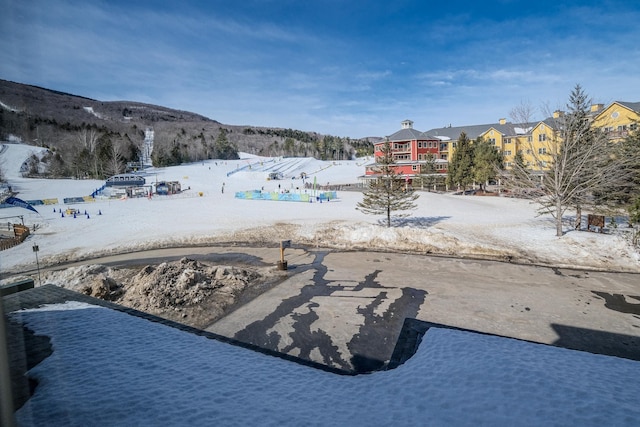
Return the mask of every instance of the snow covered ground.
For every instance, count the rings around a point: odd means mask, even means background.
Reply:
[[[19,171],[24,159],[41,148],[18,144],[4,144],[0,156],[3,170],[17,196],[24,200],[58,198],[59,204],[36,206],[38,214],[19,208],[0,209],[0,229],[5,221],[17,222],[19,214],[34,231],[26,243],[2,252],[0,267],[1,273],[16,273],[36,265],[32,245],[38,244],[41,265],[54,265],[60,262],[116,253],[179,245],[236,242],[276,245],[280,240],[290,239],[295,243],[354,249],[393,250],[481,257],[560,266],[628,271],[640,271],[640,254],[630,246],[624,233],[599,234],[572,231],[557,239],[551,217],[536,215],[536,205],[528,201],[501,197],[478,197],[420,192],[417,209],[401,225],[388,229],[379,223],[380,218],[366,215],[355,209],[363,194],[356,191],[338,191],[338,200],[322,203],[256,201],[235,199],[234,192],[251,190],[305,192],[301,173],[307,173],[306,182],[321,185],[357,184],[368,160],[326,162],[308,158],[260,158],[248,155],[237,161],[205,161],[180,166],[147,169],[147,183],[164,180],[181,182],[184,192],[180,195],[122,199],[98,199],[94,202],[64,204],[63,198],[88,196],[105,182],[94,180],[50,180],[22,178]],[[84,215],[62,217],[59,209],[78,208]],[[272,172],[284,174],[283,180],[266,180]]]
[[[40,381],[36,393],[16,414],[19,425],[42,425],[55,426],[78,425],[108,426],[117,425],[250,425],[297,426],[301,425],[424,426],[504,426],[569,426],[637,425],[640,414],[640,362],[564,349],[474,333],[433,328],[428,331],[414,357],[394,370],[356,376],[340,376],[194,335],[110,309],[73,302],[13,313],[36,333],[52,337],[53,353],[29,372]]]
[[[640,415],[637,399],[640,392],[640,362],[460,331],[431,328],[412,359],[394,370],[352,377],[335,375],[198,336],[109,309],[72,302],[9,314],[39,334],[51,337],[54,353],[28,373],[40,381],[35,394],[15,415],[20,425],[485,425],[635,425]],[[147,181],[178,180],[187,191],[174,196],[64,204],[62,198],[87,196],[104,183],[97,181],[23,179],[19,173],[20,164],[37,148],[6,143],[0,154],[0,161],[12,187],[23,200],[59,198],[59,205],[37,206],[39,214],[16,208],[0,209],[0,218],[19,215],[36,231],[25,243],[0,253],[0,267],[2,274],[36,266],[32,245],[39,244],[41,263],[47,264],[99,255],[166,246],[240,241],[275,244],[282,239],[320,246],[410,251],[502,258],[555,265],[640,272],[639,256],[621,235],[571,232],[558,239],[550,219],[536,216],[535,206],[526,201],[499,197],[476,197],[421,193],[415,214],[400,226],[388,229],[354,208],[362,196],[360,192],[338,191],[339,200],[324,203],[252,201],[233,198],[235,192],[252,189],[302,191],[301,171],[320,184],[354,184],[363,173],[365,161],[322,162],[312,159],[266,159],[247,156],[238,161],[209,161],[148,171]],[[89,214],[62,218],[60,210],[72,207]],[[269,172],[282,172],[285,180],[266,181]]]

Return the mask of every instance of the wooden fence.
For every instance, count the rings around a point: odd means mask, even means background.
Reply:
[[[29,227],[19,224],[13,224],[14,232],[14,237],[12,238],[0,239],[0,251],[8,249],[17,245],[21,243],[29,236],[30,232]]]

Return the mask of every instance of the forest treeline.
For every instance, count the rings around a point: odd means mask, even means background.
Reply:
[[[48,148],[46,154],[32,157],[22,166],[24,176],[66,177],[102,179],[127,170],[127,165],[140,164],[146,128],[154,129],[154,141],[151,159],[154,166],[161,167],[212,159],[238,159],[240,152],[266,156],[314,157],[325,160],[344,160],[373,153],[373,144],[367,139],[354,139],[289,129],[225,125],[196,114],[132,102],[103,102],[40,88],[0,80],[0,140],[16,139],[25,143]]]

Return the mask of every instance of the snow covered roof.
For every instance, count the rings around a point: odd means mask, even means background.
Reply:
[[[514,136],[528,133],[535,125],[537,123],[527,123],[524,127],[520,124],[516,126],[512,123],[507,123],[503,124],[497,123],[489,124],[471,125],[437,128],[424,132],[433,135],[439,138],[446,138],[449,140],[457,140],[463,131],[469,139],[473,140],[482,135],[491,128],[495,129],[503,135],[508,136]]]
[[[522,127],[514,126],[514,128],[513,128],[516,135],[525,135],[529,133],[530,133],[533,128],[533,126],[528,126],[524,128]]]
[[[22,322],[37,334],[52,337],[54,352],[28,373],[40,382],[33,396],[15,413],[19,425],[212,425],[341,425],[499,425],[634,425],[640,416],[637,397],[640,392],[640,362],[570,350],[489,335],[438,327],[429,327],[412,358],[391,370],[356,376],[341,376],[248,350],[104,307],[72,301],[11,313],[12,319]],[[626,379],[623,387],[617,379]]]

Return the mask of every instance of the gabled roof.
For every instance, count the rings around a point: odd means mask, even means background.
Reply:
[[[432,129],[426,132],[424,132],[439,138],[445,137],[453,140],[457,140],[463,131],[469,139],[474,140],[492,128],[504,135],[513,136],[522,134],[522,131],[529,130],[534,127],[538,123],[528,123],[523,126],[522,124],[515,125],[512,123],[501,124],[497,123],[492,124],[470,125],[454,127],[447,127]]]
[[[543,123],[549,127],[553,129],[557,129],[559,125],[558,120],[551,117],[544,119],[541,121],[534,124],[534,127],[538,126],[539,124]]]
[[[614,102],[619,104],[635,112],[636,112],[640,113],[640,102],[630,102],[618,101],[614,101]]]

